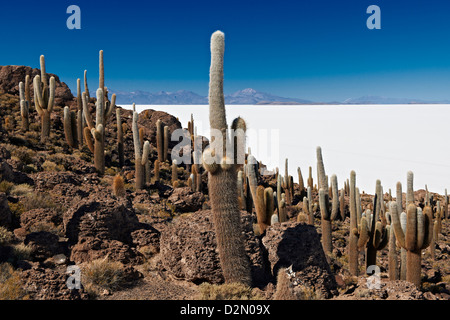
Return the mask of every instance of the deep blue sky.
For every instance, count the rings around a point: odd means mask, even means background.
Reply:
[[[82,78],[84,69],[88,70],[90,89],[95,90],[98,82],[98,50],[104,49],[106,85],[114,90],[174,91],[181,89],[191,90],[203,95],[207,94],[210,57],[209,42],[211,33],[220,28],[226,35],[225,64],[225,92],[229,93],[249,87],[279,95],[322,101],[342,100],[367,94],[422,99],[450,99],[450,0],[394,0],[272,1],[229,0],[135,1],[79,1],[30,1],[2,1],[0,8],[0,65],[27,65],[39,68],[39,54],[45,54],[47,63],[47,71],[58,74],[74,91],[77,78]],[[66,29],[66,9],[71,3],[81,7],[81,30]],[[381,30],[367,30],[367,6],[375,4],[381,7]]]

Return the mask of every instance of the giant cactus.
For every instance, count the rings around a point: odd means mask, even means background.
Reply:
[[[94,166],[99,174],[103,175],[105,171],[105,157],[104,153],[105,145],[105,131],[106,123],[115,108],[116,94],[112,95],[111,101],[107,100],[106,88],[104,85],[104,76],[103,53],[102,49],[99,54],[99,68],[100,72],[99,81],[99,87],[96,93],[97,100],[96,101],[96,120],[94,124],[89,108],[89,103],[87,93],[83,92],[82,96],[83,110],[87,126],[84,130],[84,136],[89,148],[94,154]],[[94,142],[91,141],[93,137]]]
[[[38,114],[41,120],[41,142],[45,142],[50,134],[50,117],[54,107],[55,95],[55,90],[56,86],[55,82],[55,78],[52,76],[48,82],[47,77],[45,66],[45,59],[43,55],[41,55],[40,60],[41,76],[37,75],[33,80],[34,95],[35,107]]]
[[[406,280],[413,283],[420,288],[421,284],[421,258],[422,250],[427,248],[431,243],[433,235],[433,214],[430,206],[425,206],[423,210],[419,207],[415,207],[414,200],[412,182],[413,177],[412,172],[408,172],[408,179],[406,219],[406,229],[404,232],[403,230],[397,208],[397,203],[391,202],[390,207],[391,205],[390,211],[392,215],[392,222],[397,240],[401,247],[405,248],[407,252],[406,255]]]
[[[319,189],[323,188],[325,191],[329,191],[328,184],[328,180],[325,171],[322,155],[322,151],[320,146],[319,145],[316,149],[317,163],[317,169],[319,182],[318,180],[318,187]]]
[[[237,165],[228,161],[225,155],[220,160],[210,147],[203,152],[203,162],[208,174],[209,185],[208,185],[219,254],[221,264],[225,282],[230,283],[237,282],[251,285],[251,278],[249,260],[245,251],[238,200],[237,185]],[[221,130],[225,143],[227,134],[227,127],[223,90],[223,67],[224,45],[224,33],[217,31],[211,36],[211,59],[209,93],[209,103],[211,135],[215,134],[216,130]],[[225,144],[222,149],[226,151]]]

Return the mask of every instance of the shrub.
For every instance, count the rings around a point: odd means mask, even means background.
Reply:
[[[0,245],[5,245],[11,242],[13,238],[13,234],[5,228],[1,226],[0,227]]]
[[[11,194],[15,196],[23,196],[33,192],[33,187],[27,184],[20,184],[18,185],[14,186],[11,191]]]
[[[18,244],[13,246],[13,255],[14,257],[17,261],[22,260],[29,260],[31,259],[32,247],[24,244],[25,243],[20,243]]]
[[[7,181],[4,180],[0,182],[0,192],[3,192],[7,194],[10,194],[11,191],[14,186],[14,183]]]
[[[63,165],[59,165],[54,162],[47,160],[42,164],[42,166],[43,170],[49,172],[60,171],[64,171],[64,167]]]
[[[250,287],[240,283],[232,283],[219,285],[211,284],[204,282],[199,287],[200,295],[199,299],[202,300],[260,300],[264,299],[263,297]]]
[[[22,287],[22,283],[19,271],[14,270],[14,268],[8,263],[0,264],[0,300],[19,300],[23,299],[24,300],[29,298],[26,293],[26,292]]]
[[[120,262],[108,260],[106,256],[105,258],[95,260],[88,264],[83,270],[83,284],[87,290],[97,294],[101,290],[109,290],[113,291],[122,288],[125,284],[125,275],[123,271],[123,266]]]

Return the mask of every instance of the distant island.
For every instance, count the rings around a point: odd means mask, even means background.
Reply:
[[[263,92],[251,88],[247,88],[225,96],[225,103],[229,105],[310,105],[319,104],[334,105],[339,104],[345,105],[360,104],[450,104],[450,100],[439,100],[433,101],[405,98],[393,98],[380,96],[368,95],[356,98],[349,98],[343,101],[330,101],[326,102],[320,101],[313,101],[305,99],[295,98],[287,98]],[[140,90],[131,92],[123,91],[116,91],[110,88],[110,93],[116,93],[116,104],[128,105],[134,103],[142,105],[199,105],[208,104],[208,97],[200,95],[194,92],[186,90],[180,90],[173,92],[160,91],[154,93]]]

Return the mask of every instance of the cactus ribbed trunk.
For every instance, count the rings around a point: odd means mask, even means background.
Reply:
[[[216,236],[220,260],[224,277],[227,283],[240,282],[250,284],[251,280],[250,277],[248,259],[246,255],[241,232],[241,223],[238,205],[237,204],[237,186],[235,177],[236,173],[232,167],[230,170],[222,170],[218,173],[213,175],[209,174],[209,192],[213,214],[213,220],[216,232]]]
[[[396,241],[394,229],[391,225],[389,239],[388,267],[389,278],[391,281],[398,280],[399,278],[399,274],[398,261],[396,247]]]
[[[406,281],[410,282],[414,284],[419,288],[420,288],[421,284],[421,250],[419,249],[420,250],[415,250],[411,251],[407,250],[406,256],[407,264]]]
[[[42,111],[41,118],[41,142],[45,142],[48,138],[50,134],[50,114],[47,110],[43,109]]]
[[[140,190],[144,188],[145,182],[144,166],[142,164],[142,158],[140,157],[136,158],[135,159],[135,184],[136,190]]]

